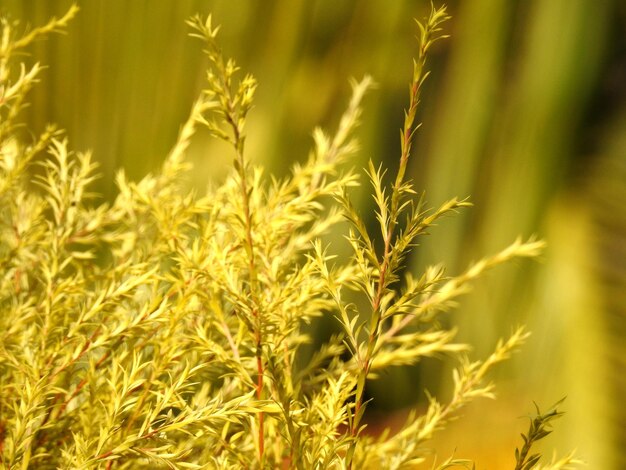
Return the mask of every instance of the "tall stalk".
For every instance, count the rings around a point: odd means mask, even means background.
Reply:
[[[353,439],[347,455],[348,469],[352,469],[352,458],[354,453],[364,411],[364,400],[365,383],[369,374],[379,338],[382,334],[383,312],[382,305],[383,299],[389,292],[389,287],[396,278],[389,273],[392,261],[392,254],[395,236],[394,232],[401,212],[409,204],[407,197],[411,191],[405,183],[405,175],[412,147],[413,139],[418,126],[414,123],[422,86],[428,75],[425,69],[428,52],[434,42],[447,36],[439,34],[441,24],[449,18],[444,7],[437,9],[433,8],[425,24],[416,21],[419,30],[418,41],[418,53],[413,65],[413,73],[409,95],[409,104],[405,112],[404,124],[401,133],[401,152],[398,172],[391,188],[391,200],[389,205],[382,192],[379,201],[379,220],[383,229],[383,253],[377,261],[378,271],[375,294],[371,300],[371,317],[365,353],[358,347],[356,351],[359,370],[355,394],[354,415],[349,424],[349,432]],[[370,164],[370,175],[373,181],[380,179]]]

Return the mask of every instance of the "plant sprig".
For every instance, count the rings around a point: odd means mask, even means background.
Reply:
[[[558,460],[554,459],[551,463],[544,466],[539,464],[542,455],[539,453],[533,453],[532,448],[539,441],[543,439],[552,433],[552,422],[561,417],[564,413],[558,409],[566,399],[563,398],[550,407],[547,411],[541,412],[538,405],[535,403],[535,416],[529,418],[530,422],[528,432],[521,434],[523,442],[523,447],[515,449],[515,470],[549,470],[568,469],[583,463],[574,457],[573,453],[566,456]]]

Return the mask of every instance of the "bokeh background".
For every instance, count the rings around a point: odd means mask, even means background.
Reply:
[[[420,245],[407,268],[417,271],[432,263],[444,262],[451,273],[458,273],[471,261],[501,249],[519,235],[537,234],[549,243],[542,260],[499,268],[483,279],[448,318],[459,328],[459,338],[474,345],[474,357],[485,357],[498,339],[519,324],[527,324],[534,333],[522,352],[497,371],[498,401],[478,401],[433,444],[441,455],[475,458],[479,469],[513,468],[513,451],[535,402],[545,408],[567,394],[566,412],[544,449],[565,452],[575,447],[593,470],[626,469],[626,96],[626,2],[622,0],[449,0],[448,40],[437,44],[430,61],[432,74],[425,87],[420,114],[423,126],[417,135],[410,176],[434,206],[453,196],[470,196],[476,207],[443,221]],[[367,96],[359,136],[362,147],[354,166],[364,166],[369,158],[393,170],[399,154],[398,136],[415,47],[413,17],[422,18],[431,7],[423,0],[78,0],[81,11],[64,35],[55,35],[34,45],[31,58],[49,66],[33,93],[24,119],[35,133],[52,121],[65,128],[75,150],[93,150],[103,176],[96,188],[106,199],[115,196],[114,172],[122,166],[134,180],[159,167],[205,78],[201,43],[188,37],[185,20],[195,13],[213,13],[225,51],[261,82],[248,127],[248,157],[280,177],[293,163],[307,158],[313,126],[334,127],[349,96],[348,78],[372,74],[379,87]],[[395,371],[367,388],[376,405],[372,415],[373,425],[395,420],[406,407],[425,402],[424,389],[445,396],[449,384],[446,361],[434,361]],[[226,147],[201,133],[191,147],[196,187],[219,183],[229,169],[232,156]],[[70,0],[0,0],[0,10],[34,26],[67,11]],[[358,195],[363,214],[373,213],[369,198]]]

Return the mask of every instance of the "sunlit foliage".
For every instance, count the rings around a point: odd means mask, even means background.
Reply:
[[[209,62],[206,88],[197,100],[160,172],[131,183],[121,170],[117,177],[118,195],[110,205],[99,203],[89,189],[97,170],[88,153],[72,153],[63,134],[52,127],[30,141],[20,134],[17,117],[41,67],[17,63],[17,52],[40,35],[63,28],[78,10],[73,6],[65,16],[19,36],[15,24],[3,21],[0,49],[0,405],[0,465],[4,468],[201,468],[394,469],[419,467],[432,452],[425,444],[474,398],[492,396],[493,386],[485,378],[491,367],[507,358],[528,337],[523,328],[517,329],[484,360],[469,360],[466,345],[454,341],[455,334],[439,318],[482,272],[514,258],[537,256],[544,243],[518,240],[497,254],[474,263],[458,276],[448,276],[440,265],[429,268],[421,276],[399,275],[411,247],[440,217],[470,204],[456,198],[430,211],[405,177],[416,125],[415,119],[429,48],[441,35],[440,26],[447,18],[445,8],[435,9],[418,28],[417,53],[401,139],[398,173],[387,185],[384,171],[370,163],[368,173],[377,208],[378,230],[370,231],[350,201],[350,188],[358,184],[357,175],[342,164],[358,149],[353,134],[359,122],[361,100],[372,83],[369,76],[353,84],[353,95],[334,135],[315,129],[315,145],[306,164],[294,167],[290,177],[280,181],[266,177],[245,156],[245,125],[257,84],[252,76],[241,76],[234,61],[222,55],[210,17],[189,20],[194,35],[203,41]],[[385,369],[445,354],[458,360],[448,401],[430,395],[427,410],[411,412],[401,430],[376,436],[364,433],[365,384]],[[233,174],[219,187],[200,195],[186,189],[185,178],[191,168],[184,155],[199,125],[233,146]],[[310,358],[302,357],[301,346],[311,341],[304,326],[321,315],[334,315],[343,329]],[[320,236],[344,218],[350,223],[346,237],[354,255],[349,259],[333,259]],[[437,467],[468,466],[468,461],[449,459]]]

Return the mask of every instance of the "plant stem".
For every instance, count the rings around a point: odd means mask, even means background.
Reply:
[[[401,137],[401,153],[398,171],[392,187],[389,214],[384,241],[384,249],[378,275],[376,292],[371,304],[372,308],[372,314],[365,356],[361,357],[360,350],[357,350],[357,358],[360,365],[355,396],[355,402],[354,415],[349,427],[350,434],[353,439],[347,454],[347,469],[351,470],[353,456],[356,446],[359,427],[363,413],[363,403],[365,384],[375,354],[378,341],[381,337],[380,332],[383,320],[382,303],[389,284],[388,273],[390,266],[394,236],[394,231],[400,214],[402,197],[405,193],[403,189],[405,176],[414,136],[418,126],[415,125],[415,117],[420,95],[421,87],[426,76],[424,71],[428,49],[435,39],[431,37],[437,30],[438,25],[447,18],[444,7],[437,10],[433,8],[425,27],[418,23],[420,29],[418,58],[414,63],[413,75],[410,90],[409,105],[405,113]]]
[[[233,130],[233,143],[236,151],[237,169],[239,178],[244,216],[245,234],[245,247],[248,258],[251,302],[252,306],[252,314],[256,324],[256,331],[254,331],[257,369],[256,395],[259,400],[263,398],[263,387],[264,367],[262,355],[263,340],[262,329],[262,319],[258,307],[258,300],[257,271],[254,250],[254,244],[252,231],[253,223],[250,205],[250,196],[247,179],[246,164],[244,153],[244,138],[242,134],[241,120],[233,104],[233,100],[228,81],[225,81],[225,90],[227,90],[229,108],[225,114],[226,120]],[[258,434],[259,458],[262,469],[264,462],[264,413],[259,411],[258,418],[259,429]]]

